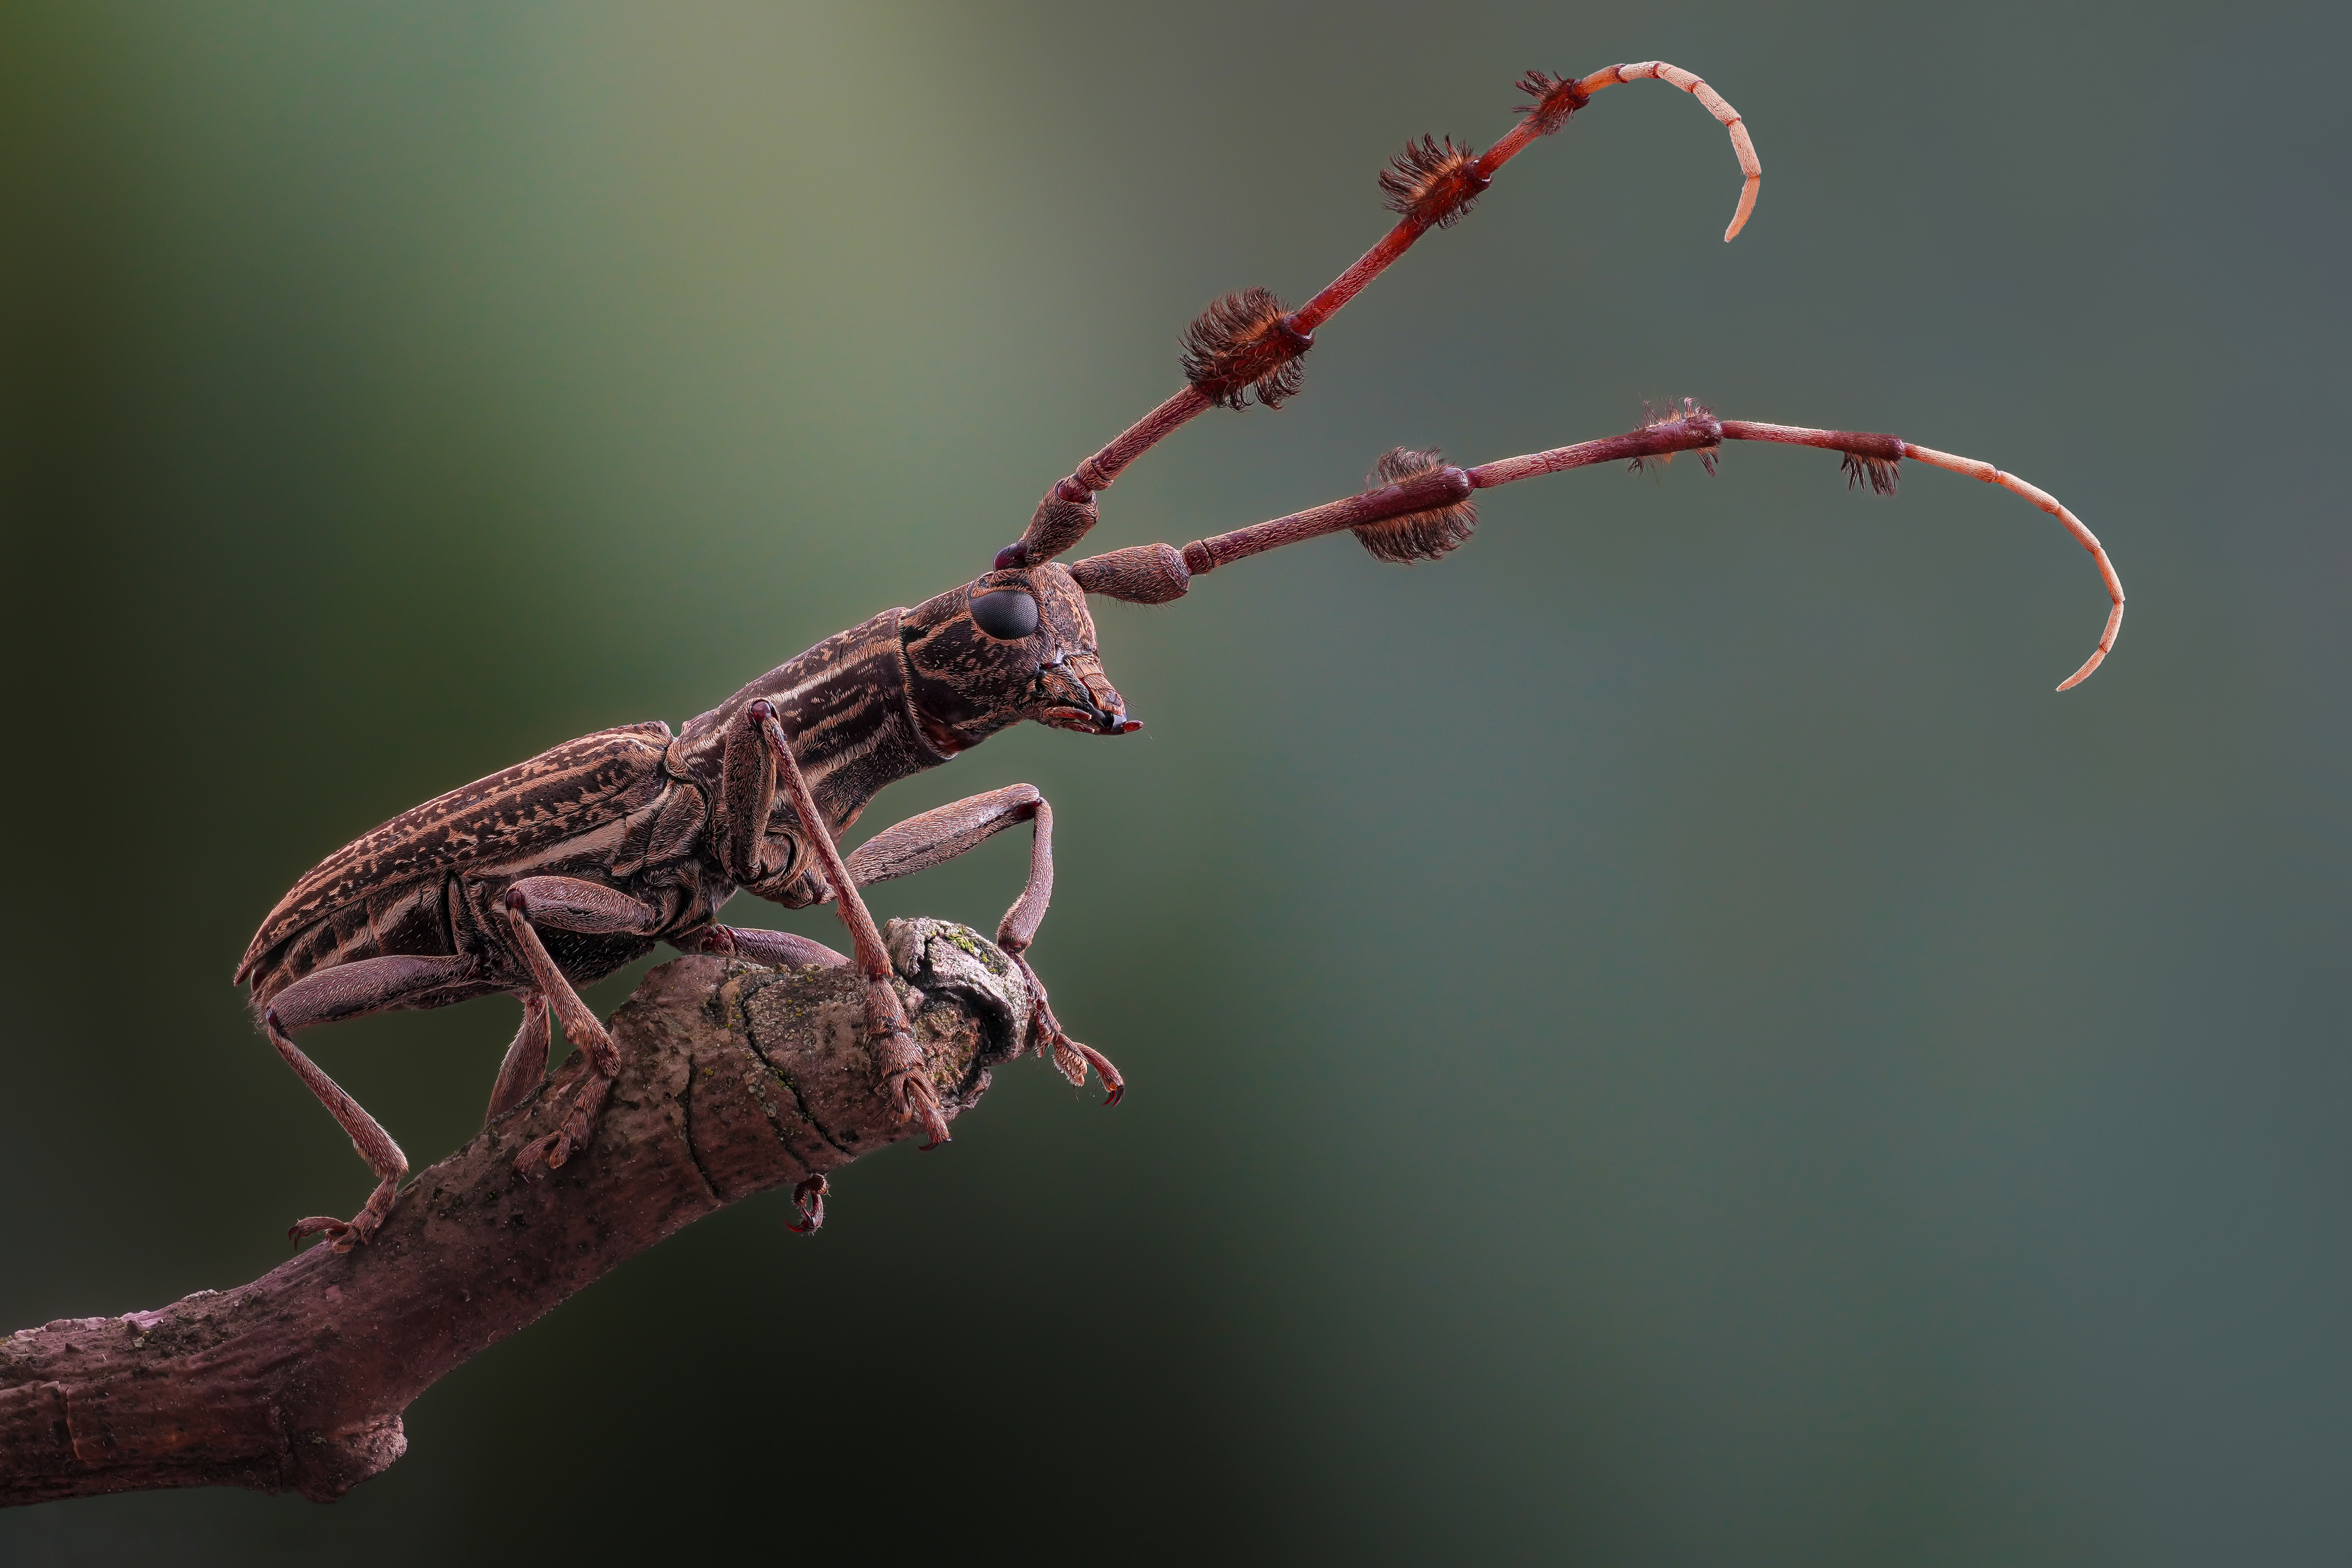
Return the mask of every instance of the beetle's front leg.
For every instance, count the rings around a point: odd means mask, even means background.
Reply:
[[[1106,1057],[1066,1034],[1050,1006],[1045,986],[1025,957],[1050,901],[1054,877],[1051,805],[1029,784],[1018,784],[950,804],[900,822],[870,839],[849,857],[846,868],[855,883],[866,885],[911,874],[954,859],[1002,830],[1025,820],[1034,825],[1030,868],[1023,891],[1002,920],[996,943],[1021,970],[1032,998],[1032,1037],[1073,1084],[1082,1084],[1090,1065],[1108,1092],[1105,1104],[1117,1104],[1123,1094],[1123,1079]]]
[[[740,731],[730,736],[723,759],[723,793],[728,816],[721,845],[730,869],[760,870],[759,839],[778,793],[791,804],[852,938],[853,958],[866,984],[867,1030],[878,1076],[905,1115],[919,1118],[929,1137],[926,1149],[949,1142],[950,1132],[936,1091],[923,1073],[924,1060],[895,988],[893,970],[879,932],[844,864],[831,831],[811,793],[772,704],[757,699],[745,709]],[[758,759],[747,755],[739,738],[746,732],[761,748]]]
[[[619,1053],[606,1030],[552,960],[536,927],[596,934],[652,934],[663,923],[661,910],[597,883],[555,876],[520,879],[506,889],[501,905],[515,942],[530,971],[537,990],[570,1040],[588,1054],[591,1068],[556,1129],[526,1145],[513,1162],[520,1172],[543,1160],[551,1169],[562,1167],[572,1154],[583,1147],[620,1069]],[[509,1071],[502,1068],[499,1093],[509,1091]]]

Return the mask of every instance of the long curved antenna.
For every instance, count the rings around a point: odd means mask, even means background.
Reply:
[[[2055,689],[2062,692],[2082,682],[2097,668],[2115,646],[2126,600],[2118,574],[2098,539],[2071,510],[2046,491],[1989,463],[1933,449],[1891,437],[1725,420],[1721,425],[1724,439],[1766,441],[1818,447],[1847,453],[1850,466],[1877,461],[1889,465],[1884,479],[1872,473],[1872,487],[1891,493],[1893,487],[1892,463],[1906,458],[2005,488],[2056,519],[2094,559],[2111,598],[2111,611],[2093,655]],[[1875,457],[1864,444],[1888,443]]]
[[[1760,182],[1760,162],[1740,115],[1700,77],[1664,61],[1613,65],[1578,79],[1529,71],[1515,85],[1533,100],[1517,110],[1522,121],[1483,154],[1446,139],[1411,141],[1379,178],[1385,203],[1400,220],[1374,247],[1295,311],[1265,289],[1247,289],[1215,300],[1184,331],[1182,362],[1188,385],[1139,419],[1047,490],[1022,538],[997,552],[997,569],[1017,568],[1051,559],[1075,546],[1097,521],[1093,497],[1142,454],[1212,405],[1241,409],[1254,400],[1272,408],[1301,390],[1304,370],[1297,363],[1313,344],[1313,333],[1433,227],[1448,227],[1466,214],[1502,165],[1539,137],[1555,133],[1601,89],[1636,80],[1659,79],[1693,95],[1727,132],[1745,181],[1725,241],[1738,234],[1753,211]]]
[[[1661,60],[1615,66],[1583,79],[1578,85],[1589,95],[1614,83],[1643,79],[1659,79],[1693,95],[1728,132],[1744,181],[1734,216],[1723,236],[1727,244],[1738,235],[1754,210],[1760,184],[1761,165],[1741,116],[1705,81],[1694,74]]]
[[[1695,450],[1711,471],[1721,442],[1734,440],[1816,447],[1843,453],[1849,484],[1864,484],[1879,494],[1895,493],[1899,462],[1906,457],[2001,486],[2057,518],[2095,561],[2113,605],[2095,654],[2056,689],[2068,690],[2095,671],[2116,642],[2126,602],[2120,579],[2099,541],[2067,508],[2039,488],[1981,461],[1924,447],[1890,435],[1716,419],[1709,410],[1685,400],[1679,409],[1624,435],[1500,459],[1468,468],[1444,464],[1436,454],[1395,449],[1382,458],[1374,477],[1386,481],[1354,496],[1192,542],[1179,551],[1164,544],[1136,546],[1078,561],[1069,570],[1084,591],[1139,603],[1164,603],[1187,592],[1192,577],[1267,550],[1351,529],[1374,555],[1391,561],[1432,560],[1467,540],[1476,522],[1471,496],[1479,489],[1610,461],[1643,462]]]

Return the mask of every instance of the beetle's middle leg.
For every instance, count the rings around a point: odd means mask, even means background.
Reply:
[[[1031,864],[1023,891],[1004,915],[997,932],[997,945],[1022,971],[1033,1003],[1033,1037],[1073,1084],[1082,1084],[1091,1065],[1108,1093],[1105,1104],[1117,1104],[1123,1093],[1123,1079],[1106,1057],[1066,1034],[1049,1005],[1045,989],[1025,956],[1050,902],[1054,876],[1051,805],[1029,784],[1018,784],[952,803],[898,823],[866,842],[850,856],[845,866],[852,880],[861,886],[913,874],[960,857],[997,833],[1025,820],[1033,824]]]
[[[570,1040],[588,1054],[591,1070],[575,1091],[572,1105],[554,1130],[526,1145],[514,1161],[520,1172],[542,1160],[551,1168],[560,1168],[574,1152],[583,1148],[620,1068],[620,1056],[607,1031],[549,954],[537,927],[593,934],[651,934],[662,925],[663,913],[652,906],[597,883],[557,876],[535,876],[519,879],[505,890],[501,903],[516,944],[530,971],[537,993]],[[517,1053],[527,1054],[533,1022],[527,1010],[524,1028],[501,1071],[499,1095],[508,1092]]]

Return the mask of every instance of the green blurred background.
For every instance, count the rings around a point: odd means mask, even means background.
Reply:
[[[2022,501],[1916,465],[1896,501],[1847,493],[1829,456],[1735,447],[1718,476],[1586,471],[1490,496],[1478,540],[1440,566],[1394,570],[1338,539],[1220,573],[1175,606],[1100,612],[1109,669],[1150,729],[1118,743],[1026,729],[882,798],[866,826],[1022,778],[1055,804],[1061,877],[1037,954],[1065,1018],[1134,1085],[1115,1114],[1024,1062],[941,1153],[895,1148],[847,1174],[821,1241],[789,1237],[780,1195],[699,1224],[432,1389],[408,1412],[409,1457],[334,1508],[225,1491],[106,1498],[0,1514],[8,1563],[765,1559],[1875,1564],[2341,1563],[2352,1557],[2352,1053],[2346,1050],[2347,538],[2333,458],[2346,416],[2344,11],[2314,6],[859,6],[113,5],[16,2],[0,10],[6,638],[16,727],[0,1131],[0,1326],[149,1307],[271,1268],[295,1215],[356,1205],[367,1179],[341,1136],[251,1029],[228,972],[277,894],[323,852],[413,803],[592,727],[691,714],[824,634],[974,574],[1073,461],[1175,385],[1174,334],[1212,294],[1255,282],[1300,300],[1381,231],[1372,174],[1409,132],[1500,135],[1517,71],[1662,57],[1702,72],[1749,118],[1769,174],[1751,226],[1722,245],[1738,180],[1720,129],[1664,86],[1612,89],[1325,330],[1296,405],[1200,420],[1109,492],[1100,546],[1188,539],[1343,494],[1395,442],[1477,460],[1625,429],[1647,399],[1695,395],[1727,416],[1884,429],[2011,467],[2067,500],[2111,546],[2135,605],[2107,668],[2060,698],[2106,610],[2090,562]],[[310,1046],[424,1163],[471,1133],[516,1010],[497,1002],[322,1030]],[[1012,836],[877,903],[992,925],[1020,880]]]

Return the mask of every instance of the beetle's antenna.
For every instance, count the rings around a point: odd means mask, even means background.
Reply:
[[[1752,422],[1721,421],[1723,438],[1811,446],[1841,451],[1851,486],[1857,468],[1866,473],[1872,488],[1884,495],[1895,493],[1895,466],[1906,457],[2007,489],[2057,520],[2095,560],[2112,601],[2111,612],[2095,649],[2083,666],[2055,689],[2062,692],[2082,682],[2100,666],[2116,640],[2126,604],[2125,592],[2111,561],[2096,536],[2066,507],[2042,489],[1985,462],[1929,448],[1886,435],[1823,430]]]
[[[2056,689],[2065,691],[2093,674],[2115,645],[2126,600],[2119,577],[2100,542],[2073,512],[2047,492],[1988,463],[1928,448],[1890,435],[1718,419],[1699,405],[1685,399],[1680,407],[1629,434],[1497,460],[1468,468],[1443,465],[1435,453],[1391,452],[1374,476],[1391,481],[1354,496],[1190,543],[1180,552],[1163,544],[1139,546],[1082,560],[1069,569],[1084,591],[1139,603],[1162,603],[1186,593],[1192,577],[1268,550],[1343,530],[1354,530],[1376,556],[1389,560],[1430,559],[1466,539],[1475,523],[1474,492],[1508,483],[1607,462],[1642,463],[1687,450],[1711,457],[1724,441],[1749,441],[1812,447],[1841,452],[1850,485],[1860,479],[1879,494],[1894,494],[1897,464],[1906,458],[2000,486],[2057,519],[2095,560],[2113,605],[2094,654]],[[1389,530],[1430,530],[1442,514],[1450,541],[1431,552],[1408,552],[1382,547]]]
[[[1694,95],[1727,131],[1745,181],[1725,241],[1738,234],[1755,207],[1761,166],[1741,116],[1698,76],[1655,60],[1612,66],[1577,79],[1530,70],[1515,85],[1533,100],[1517,108],[1521,122],[1482,155],[1448,139],[1412,141],[1378,177],[1385,203],[1399,221],[1373,247],[1295,311],[1266,289],[1251,287],[1210,304],[1183,332],[1181,364],[1188,384],[1122,432],[1046,492],[1022,539],[997,552],[996,568],[1013,569],[1049,560],[1077,544],[1097,520],[1094,496],[1143,453],[1212,405],[1241,409],[1254,400],[1272,408],[1301,390],[1304,356],[1316,331],[1431,228],[1450,226],[1466,215],[1499,168],[1537,138],[1555,133],[1601,89],[1626,82],[1656,79]]]

